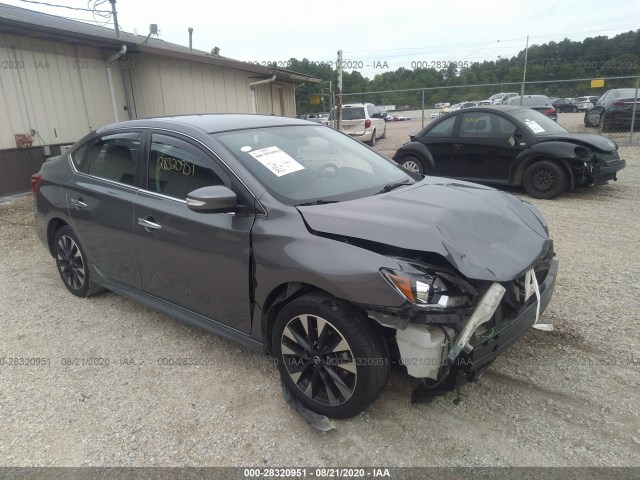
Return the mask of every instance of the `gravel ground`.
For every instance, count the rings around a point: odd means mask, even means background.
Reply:
[[[479,383],[462,388],[462,402],[455,406],[453,392],[427,405],[411,405],[409,400],[414,381],[399,369],[393,371],[382,395],[366,412],[352,419],[335,421],[338,430],[324,434],[314,430],[283,401],[277,371],[268,358],[197,330],[110,292],[81,300],[68,293],[59,279],[53,261],[34,235],[31,197],[18,198],[0,208],[0,237],[3,249],[0,280],[0,357],[5,357],[0,369],[0,466],[415,466],[640,466],[640,424],[638,398],[640,383],[640,313],[640,147],[626,147],[620,149],[629,164],[617,181],[604,186],[583,188],[552,201],[535,201],[548,220],[560,263],[556,292],[542,321],[554,324],[554,332],[530,331],[517,345],[495,362]],[[159,366],[159,358],[207,358],[208,366]],[[387,138],[378,144],[381,152],[394,151],[406,137],[391,127]],[[109,365],[68,365],[71,358],[108,358]],[[28,358],[41,365],[7,366],[8,358]],[[513,193],[525,198],[517,188]]]

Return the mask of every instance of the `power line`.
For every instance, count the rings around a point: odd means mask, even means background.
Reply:
[[[64,5],[55,4],[34,0],[19,0],[19,1],[27,3],[44,5],[52,7],[63,8],[72,10],[92,12],[105,13],[109,13],[111,12],[99,10],[99,11],[86,8],[77,7],[73,7]]]

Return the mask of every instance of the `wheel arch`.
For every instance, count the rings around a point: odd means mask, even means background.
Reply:
[[[261,333],[264,349],[267,354],[272,354],[271,338],[275,321],[278,314],[288,303],[296,298],[309,293],[314,293],[326,296],[334,300],[339,303],[358,309],[359,308],[346,300],[342,299],[323,289],[312,284],[300,282],[288,282],[276,286],[268,295],[265,301],[262,309],[261,326]],[[377,329],[377,324],[372,321],[372,323]],[[363,310],[362,315],[367,316]]]
[[[47,244],[49,252],[52,257],[54,256],[54,252],[53,245],[56,233],[59,229],[69,224],[60,218],[56,217],[49,221],[47,228]]]
[[[429,168],[434,169],[435,167],[435,163],[432,155],[429,150],[424,144],[417,142],[413,141],[406,144],[400,147],[393,156],[393,160],[399,163],[404,157],[411,155],[415,155],[425,162]]]
[[[574,188],[575,180],[573,171],[568,160],[564,158],[559,158],[556,156],[547,152],[537,152],[536,154],[528,157],[520,161],[515,169],[512,173],[509,182],[510,185],[519,186],[523,186],[524,176],[527,169],[536,162],[545,160],[559,164],[567,176],[568,187],[571,189]]]

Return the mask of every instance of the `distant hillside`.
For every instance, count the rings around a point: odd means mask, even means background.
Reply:
[[[613,77],[640,75],[640,29],[617,35],[611,38],[604,36],[591,37],[579,42],[568,40],[529,46],[527,65],[527,81],[543,81],[565,79]],[[364,78],[357,70],[343,73],[343,94],[418,88],[445,87],[494,83],[518,82],[522,80],[525,53],[523,49],[515,57],[472,63],[467,68],[457,68],[453,65],[442,69],[410,69],[402,68],[377,75],[372,79]],[[287,69],[315,76],[326,81],[332,80],[334,91],[337,81],[337,74],[334,68],[304,59],[300,60],[292,58]],[[495,88],[470,88],[442,91],[428,91],[428,105],[435,99],[445,96],[447,101],[474,100],[482,99],[494,93]],[[421,102],[421,92],[406,95],[390,94],[367,95],[366,101],[373,101],[378,104],[409,104],[416,108]],[[328,83],[316,85],[304,85],[297,90],[299,112],[318,111],[324,107],[309,104],[309,96],[322,92],[322,88],[328,89]],[[572,96],[586,94],[576,90],[576,85],[553,85],[543,93],[556,96]],[[348,101],[360,101],[365,99],[352,97]],[[519,87],[514,85],[511,91],[519,91]],[[633,80],[623,86],[633,86]]]

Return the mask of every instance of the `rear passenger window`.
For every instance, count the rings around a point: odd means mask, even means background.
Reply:
[[[158,134],[153,134],[149,156],[148,177],[148,190],[180,199],[186,199],[188,193],[202,187],[216,185],[222,185],[226,184],[210,167],[210,160],[203,152],[186,142],[169,136]]]
[[[101,178],[129,185],[134,185],[136,177],[137,168],[140,158],[140,133],[122,133],[103,137],[94,143],[87,157],[82,166],[82,171],[88,174]]]

